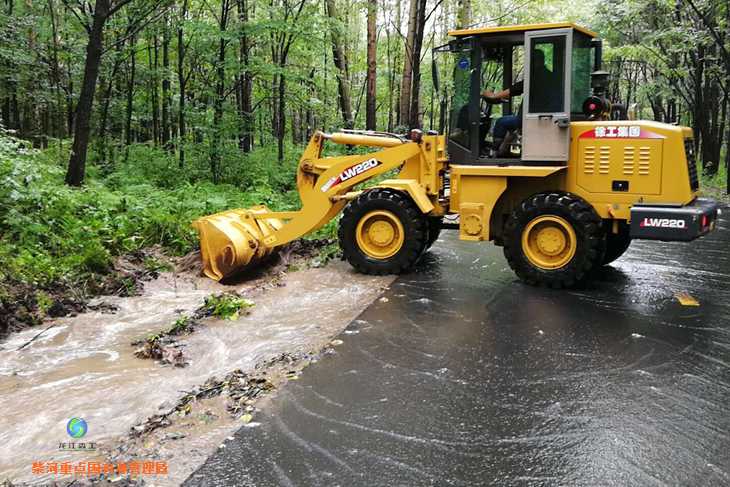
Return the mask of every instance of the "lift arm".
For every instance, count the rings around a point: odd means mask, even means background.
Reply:
[[[274,248],[285,244],[322,227],[340,212],[349,198],[348,193],[357,185],[401,166],[408,167],[422,166],[422,158],[428,158],[429,153],[423,144],[387,136],[343,133],[327,134],[318,132],[313,135],[300,160],[297,172],[297,185],[302,205],[299,211],[272,212],[263,206],[246,209],[231,210],[199,219],[193,225],[200,235],[204,273],[213,279],[220,280],[256,262],[270,254]],[[340,144],[383,148],[379,151],[363,154],[328,157],[321,157],[325,140]]]

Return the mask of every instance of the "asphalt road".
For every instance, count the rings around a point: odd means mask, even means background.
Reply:
[[[413,274],[400,277],[384,295],[347,328],[335,355],[307,368],[301,379],[285,385],[265,411],[257,413],[254,426],[244,427],[185,482],[187,486],[276,486],[569,485],[666,485],[709,486],[730,485],[730,254],[729,220],[724,215],[719,232],[693,243],[634,242],[628,253],[583,290],[557,291],[528,287],[517,282],[497,247],[460,242],[452,231],[445,234]],[[701,302],[699,307],[681,306],[674,294],[685,291]]]

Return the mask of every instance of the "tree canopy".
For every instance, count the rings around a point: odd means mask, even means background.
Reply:
[[[317,129],[364,128],[392,131],[412,127],[432,127],[439,119],[439,94],[434,93],[429,71],[420,68],[430,61],[430,49],[446,42],[450,28],[487,24],[513,24],[540,21],[574,21],[598,31],[606,41],[605,59],[612,76],[611,99],[633,108],[641,117],[692,126],[705,172],[712,175],[728,162],[727,148],[730,65],[729,1],[697,0],[631,0],[624,2],[569,2],[564,0],[472,2],[468,0],[218,0],[62,0],[30,1],[5,0],[0,22],[0,113],[4,127],[42,147],[56,140],[73,140],[66,179],[70,185],[83,184],[86,160],[109,171],[128,158],[130,145],[139,144],[160,147],[194,178],[205,177],[215,182],[228,180],[251,150],[276,147],[276,159],[281,161]]]

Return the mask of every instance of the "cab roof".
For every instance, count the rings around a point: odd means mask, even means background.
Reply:
[[[594,38],[598,37],[598,34],[586,28],[577,25],[571,22],[558,22],[556,23],[542,23],[502,26],[480,27],[465,29],[453,30],[448,32],[449,35],[455,37],[463,37],[477,35],[504,34],[505,33],[520,33],[530,31],[564,28],[571,28],[575,30]]]

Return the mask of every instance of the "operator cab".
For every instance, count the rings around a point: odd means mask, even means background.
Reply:
[[[587,120],[584,105],[591,96],[591,78],[600,73],[601,45],[595,33],[571,23],[554,23],[465,29],[449,32],[455,39],[436,51],[448,51],[454,56],[453,95],[450,101],[448,136],[448,151],[451,160],[459,164],[507,165],[512,164],[565,164],[569,158],[570,120]],[[513,116],[507,136],[494,138],[495,123],[504,116]],[[512,96],[503,102],[481,96],[485,90],[498,92],[509,88]],[[499,132],[504,131],[504,119]]]

